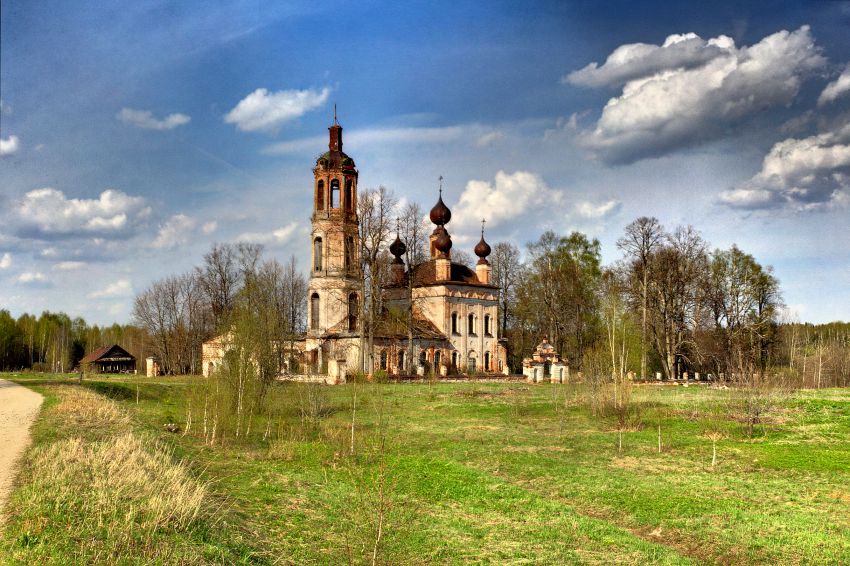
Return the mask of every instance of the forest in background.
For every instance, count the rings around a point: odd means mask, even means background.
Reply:
[[[786,317],[780,285],[772,269],[737,247],[715,249],[690,225],[666,229],[657,219],[642,217],[628,225],[618,243],[623,258],[610,265],[602,265],[600,243],[577,231],[563,236],[547,230],[523,252],[513,243],[497,242],[489,259],[493,269],[492,283],[500,287],[498,331],[507,340],[510,370],[519,373],[521,362],[545,336],[576,371],[653,379],[658,371],[667,379],[680,378],[684,372],[723,376],[779,373],[800,386],[848,385],[850,378],[850,323],[807,324]],[[61,313],[24,314],[17,318],[0,309],[0,369],[70,372],[87,352],[117,342],[140,360],[155,354],[168,374],[200,373],[200,352],[203,341],[234,327],[250,334],[251,342],[264,350],[252,354],[268,360],[267,373],[276,373],[283,365],[279,349],[268,345],[294,341],[305,331],[307,280],[292,258],[285,264],[265,258],[262,245],[244,244],[214,244],[197,268],[155,282],[135,298],[132,324],[99,327]],[[359,266],[364,279],[363,299],[359,305],[358,327],[366,354],[359,365],[367,373],[375,369],[374,356],[369,354],[379,314],[387,312],[379,290],[390,277],[387,246],[397,233],[406,244],[405,263],[414,265],[428,258],[429,226],[419,205],[410,202],[401,210],[392,192],[382,188],[362,191],[359,197],[360,235]],[[471,265],[471,254],[452,249],[453,261]],[[402,324],[413,319],[410,313],[395,313]]]

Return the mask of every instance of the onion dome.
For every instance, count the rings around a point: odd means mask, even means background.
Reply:
[[[398,233],[395,241],[390,245],[389,250],[391,254],[395,257],[394,263],[403,263],[401,256],[405,254],[407,250],[406,246],[403,241],[401,241]]]
[[[447,231],[443,227],[442,229],[438,229],[439,233],[437,237],[434,241],[434,247],[444,256],[448,254],[452,246],[452,242],[450,237]]]
[[[442,200],[442,176],[439,178],[440,182],[439,196],[438,201],[434,207],[430,210],[430,218],[431,222],[438,226],[443,226],[449,222],[451,218],[451,210],[446,206]]]
[[[482,220],[481,239],[475,247],[474,252],[479,258],[478,264],[487,264],[488,262],[486,258],[490,255],[491,249],[490,245],[485,241],[484,236],[484,226],[485,220]]]

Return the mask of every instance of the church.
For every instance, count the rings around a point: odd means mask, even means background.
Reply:
[[[393,258],[387,282],[381,288],[382,308],[370,334],[372,347],[368,347],[360,314],[364,293],[360,259],[360,238],[357,199],[358,170],[353,159],[343,151],[343,129],[335,119],[330,127],[328,151],[319,156],[313,169],[313,204],[307,310],[308,321],[306,335],[297,344],[305,373],[324,375],[329,383],[344,382],[347,375],[360,369],[361,353],[371,367],[395,375],[445,376],[460,374],[507,374],[506,341],[500,338],[498,323],[498,288],[490,282],[491,267],[487,258],[492,250],[482,236],[474,250],[478,260],[474,268],[451,261],[452,239],[447,229],[452,213],[442,199],[442,190],[429,216],[434,228],[430,236],[430,258],[417,265],[404,265],[406,245],[398,236],[387,248]],[[221,363],[227,344],[223,336],[204,344],[203,353],[204,374]],[[412,350],[414,359],[408,359]]]

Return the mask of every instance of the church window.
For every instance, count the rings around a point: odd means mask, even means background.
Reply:
[[[339,204],[340,188],[339,180],[333,179],[330,186],[330,209],[338,208]]]
[[[452,334],[457,335],[459,334],[458,329],[458,317],[457,313],[452,313],[451,316],[451,330]]]
[[[314,293],[311,298],[311,303],[310,307],[311,313],[311,328],[314,330],[318,330],[320,325],[320,298],[318,293]]]
[[[380,354],[380,369],[386,371],[387,369],[387,353],[384,349]]]
[[[476,335],[476,331],[475,324],[476,320],[474,314],[469,314],[468,317],[468,334],[473,336]]]
[[[425,350],[421,350],[419,358],[419,362],[420,366],[425,367],[425,366],[427,362],[427,353]]]
[[[455,350],[452,354],[451,361],[452,359],[452,367],[453,369],[457,367],[458,355],[456,351]]]
[[[474,352],[470,352],[468,356],[467,367],[467,371],[470,372],[475,372],[476,370],[476,359],[475,354]]]
[[[441,353],[438,349],[434,354],[434,365],[435,369],[439,370],[440,366],[441,358]]]
[[[352,183],[352,179],[347,179],[345,183],[344,206],[346,210],[350,211],[354,210],[353,196]]]
[[[354,238],[349,236],[345,241],[344,260],[346,269],[350,269],[354,264]]]
[[[489,352],[485,352],[484,357],[484,371],[488,371],[487,372],[491,371],[490,364],[490,354]]]
[[[358,303],[358,297],[356,293],[350,293],[348,300],[348,329],[350,333],[356,331],[357,325]]]
[[[487,337],[492,335],[491,328],[491,320],[490,315],[485,315],[484,320],[484,333]]]
[[[321,271],[323,267],[323,259],[322,255],[323,251],[322,244],[323,242],[321,237],[314,238],[314,248],[313,252],[314,260],[314,271]]]
[[[397,373],[401,373],[404,369],[405,363],[405,351],[402,350],[398,352],[398,356]]]
[[[320,211],[325,209],[324,203],[325,201],[325,188],[323,180],[319,180],[317,185],[316,194],[316,210]]]

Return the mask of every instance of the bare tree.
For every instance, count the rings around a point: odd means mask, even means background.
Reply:
[[[493,252],[491,256],[492,274],[491,282],[499,288],[499,311],[502,333],[506,331],[512,305],[515,299],[516,285],[522,269],[519,249],[515,245],[508,242],[499,242],[493,248]]]
[[[241,284],[240,275],[237,260],[237,252],[234,246],[230,244],[214,244],[209,252],[204,255],[204,264],[197,271],[201,287],[206,295],[212,318],[211,323],[214,331],[220,331],[232,307],[234,297]]]
[[[650,257],[662,244],[665,238],[664,230],[659,221],[653,217],[641,217],[626,226],[624,236],[618,240],[617,247],[624,251],[633,264],[632,275],[640,282],[639,289],[641,316],[641,362],[640,373],[641,379],[646,379],[647,363],[647,326],[648,288],[650,264]]]
[[[387,242],[392,229],[396,200],[392,192],[382,186],[377,189],[367,189],[360,192],[357,201],[358,208],[361,270],[364,282],[363,299],[359,303],[360,317],[360,358],[359,365],[364,373],[371,373],[374,368],[374,337],[375,323],[382,309],[381,286],[384,281],[387,262],[382,256],[382,251]]]
[[[415,267],[429,258],[429,249],[428,224],[425,219],[425,215],[418,203],[410,202],[400,211],[398,222],[400,237],[405,244],[405,261],[409,274],[407,281],[407,318],[406,323],[408,334],[407,354],[405,360],[405,369],[410,373],[415,356],[414,343],[414,323],[416,307],[413,292],[414,281],[413,272]]]

